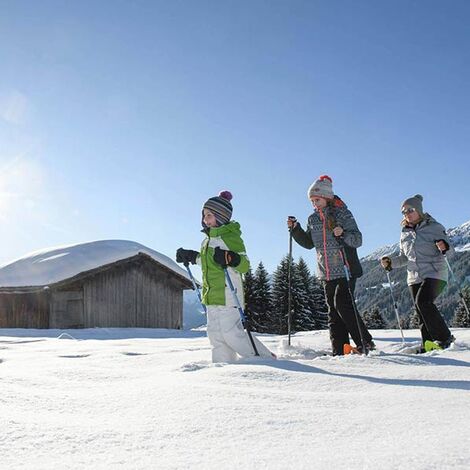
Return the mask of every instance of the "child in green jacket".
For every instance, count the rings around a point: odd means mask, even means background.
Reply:
[[[230,192],[224,191],[217,196],[211,198],[203,205],[202,218],[203,232],[207,235],[202,244],[200,253],[196,251],[181,248],[177,250],[176,258],[177,262],[196,264],[201,265],[203,282],[202,295],[202,302],[207,308],[207,332],[212,348],[212,362],[234,362],[237,358],[237,354],[243,357],[254,356],[254,351],[248,336],[242,325],[239,312],[232,293],[226,283],[224,268],[227,268],[241,305],[244,305],[243,284],[243,274],[249,270],[249,261],[246,254],[239,223],[231,220],[233,208],[231,202],[232,196]],[[260,357],[275,357],[257,338],[253,337]]]

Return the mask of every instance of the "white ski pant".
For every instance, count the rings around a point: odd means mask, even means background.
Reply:
[[[238,309],[234,306],[217,306],[209,305],[207,308],[207,334],[212,347],[212,362],[233,362],[237,360],[237,354],[243,357],[250,357],[255,356],[253,347],[247,333],[243,327]],[[252,335],[260,357],[267,357],[271,358],[276,357],[253,335]]]

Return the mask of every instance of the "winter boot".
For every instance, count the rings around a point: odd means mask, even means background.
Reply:
[[[441,349],[445,349],[449,348],[451,344],[455,341],[455,338],[452,334],[447,340],[443,341],[434,341]]]
[[[365,344],[366,350],[368,352],[375,350],[376,350],[376,346],[373,340],[371,340],[371,341]],[[362,344],[356,347],[358,353],[361,354],[363,353],[363,349]]]
[[[360,354],[358,348],[354,347],[351,345],[347,343],[343,345],[343,355],[356,354]]]
[[[433,341],[429,340],[425,341],[424,348],[426,352],[428,352],[434,350],[441,350],[449,348],[451,344],[455,341],[455,338],[452,334],[449,338],[444,341],[441,341],[437,340]]]

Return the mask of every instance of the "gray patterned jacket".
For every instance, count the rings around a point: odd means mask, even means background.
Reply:
[[[449,253],[453,252],[450,242],[444,227],[428,214],[424,214],[424,220],[414,227],[406,226],[402,228],[400,243],[400,251],[399,255],[390,257],[392,261],[392,268],[398,268],[407,265],[407,281],[408,285],[416,284],[422,282],[427,278],[439,279],[447,282],[448,278],[448,272],[445,260],[441,253],[435,244],[436,240],[444,240],[449,246]]]
[[[333,216],[336,221],[336,226],[342,227],[344,231],[342,238],[344,242],[347,260],[350,266],[352,277],[359,277],[363,274],[357,254],[356,249],[362,245],[362,235],[358,228],[355,220],[352,214],[338,197],[336,200],[339,207],[326,207],[323,214],[317,210],[308,217],[307,228],[305,231],[298,222],[292,232],[293,237],[298,244],[308,249],[316,248],[319,279],[326,281],[345,277],[344,266],[343,260],[341,254],[341,244],[336,238],[325,222],[325,216]]]

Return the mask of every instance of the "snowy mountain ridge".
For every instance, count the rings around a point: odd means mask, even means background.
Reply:
[[[459,252],[470,250],[470,220],[456,227],[451,228],[446,231],[455,250]],[[398,254],[399,250],[399,242],[392,244],[383,246],[377,249],[370,254],[360,259],[363,261],[375,261],[386,255],[390,255]]]

